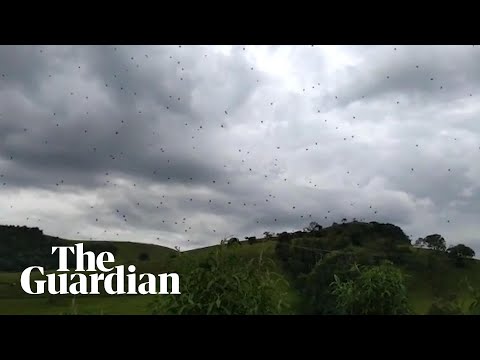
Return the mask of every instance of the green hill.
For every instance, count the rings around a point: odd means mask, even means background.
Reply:
[[[347,277],[353,264],[374,266],[388,260],[400,269],[405,276],[409,304],[415,314],[426,314],[434,303],[467,307],[474,300],[464,280],[474,288],[480,288],[480,263],[476,260],[449,256],[447,252],[414,247],[400,228],[390,224],[352,222],[343,224],[336,224],[324,229],[312,223],[309,229],[292,233],[284,233],[262,239],[252,238],[248,241],[230,240],[225,248],[228,254],[247,261],[261,256],[272,261],[267,270],[278,274],[291,285],[279,282],[278,289],[286,293],[286,300],[290,305],[289,313],[329,313],[329,302],[333,301],[327,290],[335,275]],[[96,314],[147,314],[151,312],[149,304],[159,297],[152,295],[131,295],[111,296],[107,295],[79,296],[26,295],[20,287],[20,274],[27,266],[40,265],[51,271],[57,268],[57,257],[51,254],[51,246],[62,245],[71,245],[72,241],[44,235],[40,229],[10,226],[0,226],[0,314],[54,314],[69,313]],[[84,249],[98,253],[106,250],[115,254],[116,264],[136,265],[138,272],[160,273],[179,271],[182,287],[182,274],[186,272],[186,264],[193,268],[202,266],[209,261],[209,256],[219,250],[219,245],[180,253],[172,249],[155,245],[129,242],[84,241]]]

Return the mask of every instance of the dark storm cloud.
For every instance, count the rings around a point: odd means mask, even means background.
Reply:
[[[134,73],[125,55],[120,57],[111,47],[94,47],[74,51],[80,57],[77,62],[87,66],[90,76],[99,84],[107,80],[107,73],[119,72],[126,89],[139,89],[136,95],[124,95],[118,84],[101,90],[109,96],[108,102],[91,107],[82,93],[83,110],[90,110],[82,113],[71,108],[43,107],[30,99],[19,99],[17,94],[7,94],[12,98],[4,97],[1,151],[5,157],[13,156],[16,165],[43,171],[46,182],[51,184],[51,172],[72,173],[80,181],[87,172],[94,176],[100,173],[116,171],[157,181],[186,181],[191,177],[195,183],[220,176],[214,164],[196,155],[189,145],[194,143],[190,135],[198,135],[190,128],[201,121],[188,111],[189,105],[185,90],[181,87],[172,90],[168,83],[169,70],[161,68],[155,73]],[[42,182],[41,176],[17,179],[12,174],[16,184],[24,186],[29,179],[38,185]],[[20,63],[20,67],[36,68],[33,64]],[[17,49],[8,49],[9,59]],[[89,97],[95,102],[96,89]],[[26,86],[26,79],[16,79]],[[182,106],[176,103],[181,95]],[[103,75],[102,81],[98,79],[99,73]],[[63,97],[68,98],[71,94],[64,93]],[[147,103],[154,98],[156,103]],[[168,93],[173,93],[170,100]],[[82,185],[77,181],[74,185]]]

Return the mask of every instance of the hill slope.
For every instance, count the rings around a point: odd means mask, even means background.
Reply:
[[[297,312],[318,313],[318,309],[306,308],[302,303],[308,291],[308,278],[315,270],[325,276],[325,281],[333,281],[333,273],[341,271],[343,262],[348,258],[348,262],[370,265],[389,259],[406,274],[409,301],[415,313],[422,314],[427,312],[436,298],[447,298],[453,294],[467,304],[470,296],[462,282],[466,278],[471,285],[480,289],[480,261],[470,259],[460,268],[443,252],[414,248],[400,228],[390,224],[366,223],[355,222],[346,224],[336,224],[324,229],[313,228],[308,231],[300,231],[293,233],[283,233],[268,239],[256,239],[250,242],[240,242],[229,246],[231,252],[250,260],[261,255],[274,260],[274,269],[293,285],[288,289],[289,299]],[[43,313],[57,314],[79,308],[82,313],[140,314],[149,312],[148,305],[154,296],[89,296],[77,297],[72,307],[72,296],[28,296],[19,286],[20,271],[29,266],[42,265],[49,269],[57,269],[57,257],[51,255],[51,245],[71,245],[72,241],[44,235],[41,230],[22,227],[0,226],[0,313],[38,314]],[[160,273],[180,270],[182,262],[198,262],[217,250],[218,246],[188,251],[181,254],[172,249],[150,244],[98,241],[85,241],[85,249],[95,252],[108,251],[114,252],[117,264],[135,264],[139,272]]]

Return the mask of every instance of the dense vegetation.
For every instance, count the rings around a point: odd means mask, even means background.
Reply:
[[[209,254],[203,259],[197,259],[183,263],[182,294],[178,296],[171,296],[164,299],[157,299],[153,305],[153,313],[186,314],[197,315],[202,314],[235,315],[279,314],[287,310],[286,295],[277,284],[282,283],[288,286],[282,276],[274,272],[275,268],[271,259],[266,259],[261,255],[257,258],[253,258],[247,261],[240,256],[230,247],[238,245],[238,241],[224,243],[215,251]]]
[[[52,246],[72,246],[72,242],[61,239],[44,235],[42,230],[35,228],[12,226],[0,226],[0,271],[13,272],[23,271],[27,267],[36,265],[44,267],[47,270],[58,269],[58,254],[52,254]],[[105,242],[100,243],[90,242],[85,242],[84,251],[92,251],[96,254],[104,251],[108,251],[114,254],[116,253],[116,248],[113,244]],[[68,265],[72,266],[75,260],[73,253],[68,253]]]
[[[433,234],[417,240],[413,244],[400,228],[390,224],[353,222],[323,227],[313,222],[301,231],[276,234],[266,232],[264,238],[247,237],[242,241],[235,237],[223,240],[219,246],[182,252],[154,245],[112,242],[85,242],[85,248],[94,252],[109,251],[114,252],[118,263],[135,264],[139,272],[179,272],[182,295],[172,296],[109,296],[66,298],[51,296],[29,298],[18,287],[19,272],[33,264],[57,269],[57,257],[51,255],[51,246],[71,244],[73,242],[44,235],[41,230],[22,227],[0,227],[0,312],[33,313],[141,313],[168,314],[410,314],[418,313],[441,314],[480,314],[480,266],[472,249],[462,243],[447,247],[446,241],[440,234]]]

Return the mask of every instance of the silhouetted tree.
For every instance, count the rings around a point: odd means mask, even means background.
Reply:
[[[241,244],[238,238],[234,237],[231,238],[227,241],[227,245],[230,246],[234,245],[236,244],[241,245]]]
[[[308,226],[304,228],[304,231],[307,232],[313,232],[322,230],[322,226],[317,223],[318,222],[312,221]]]
[[[457,244],[459,245],[452,246],[448,248],[447,252],[452,256],[458,257],[471,258],[475,256],[475,254],[474,250],[467,246],[463,244]]]
[[[256,237],[254,236],[250,237],[245,237],[245,241],[246,239],[248,242],[248,244],[253,245],[256,241]]]
[[[425,247],[433,250],[442,251],[446,251],[446,244],[445,240],[441,235],[437,234],[431,234],[433,235],[429,235],[424,238],[420,238],[416,240],[415,245],[421,247]]]
[[[467,258],[471,258],[475,256],[475,254],[474,250],[467,246],[463,244],[457,244],[459,245],[452,246],[448,248],[447,252],[449,256],[455,260],[455,264],[457,267],[461,267],[465,266],[465,262],[464,259]]]

